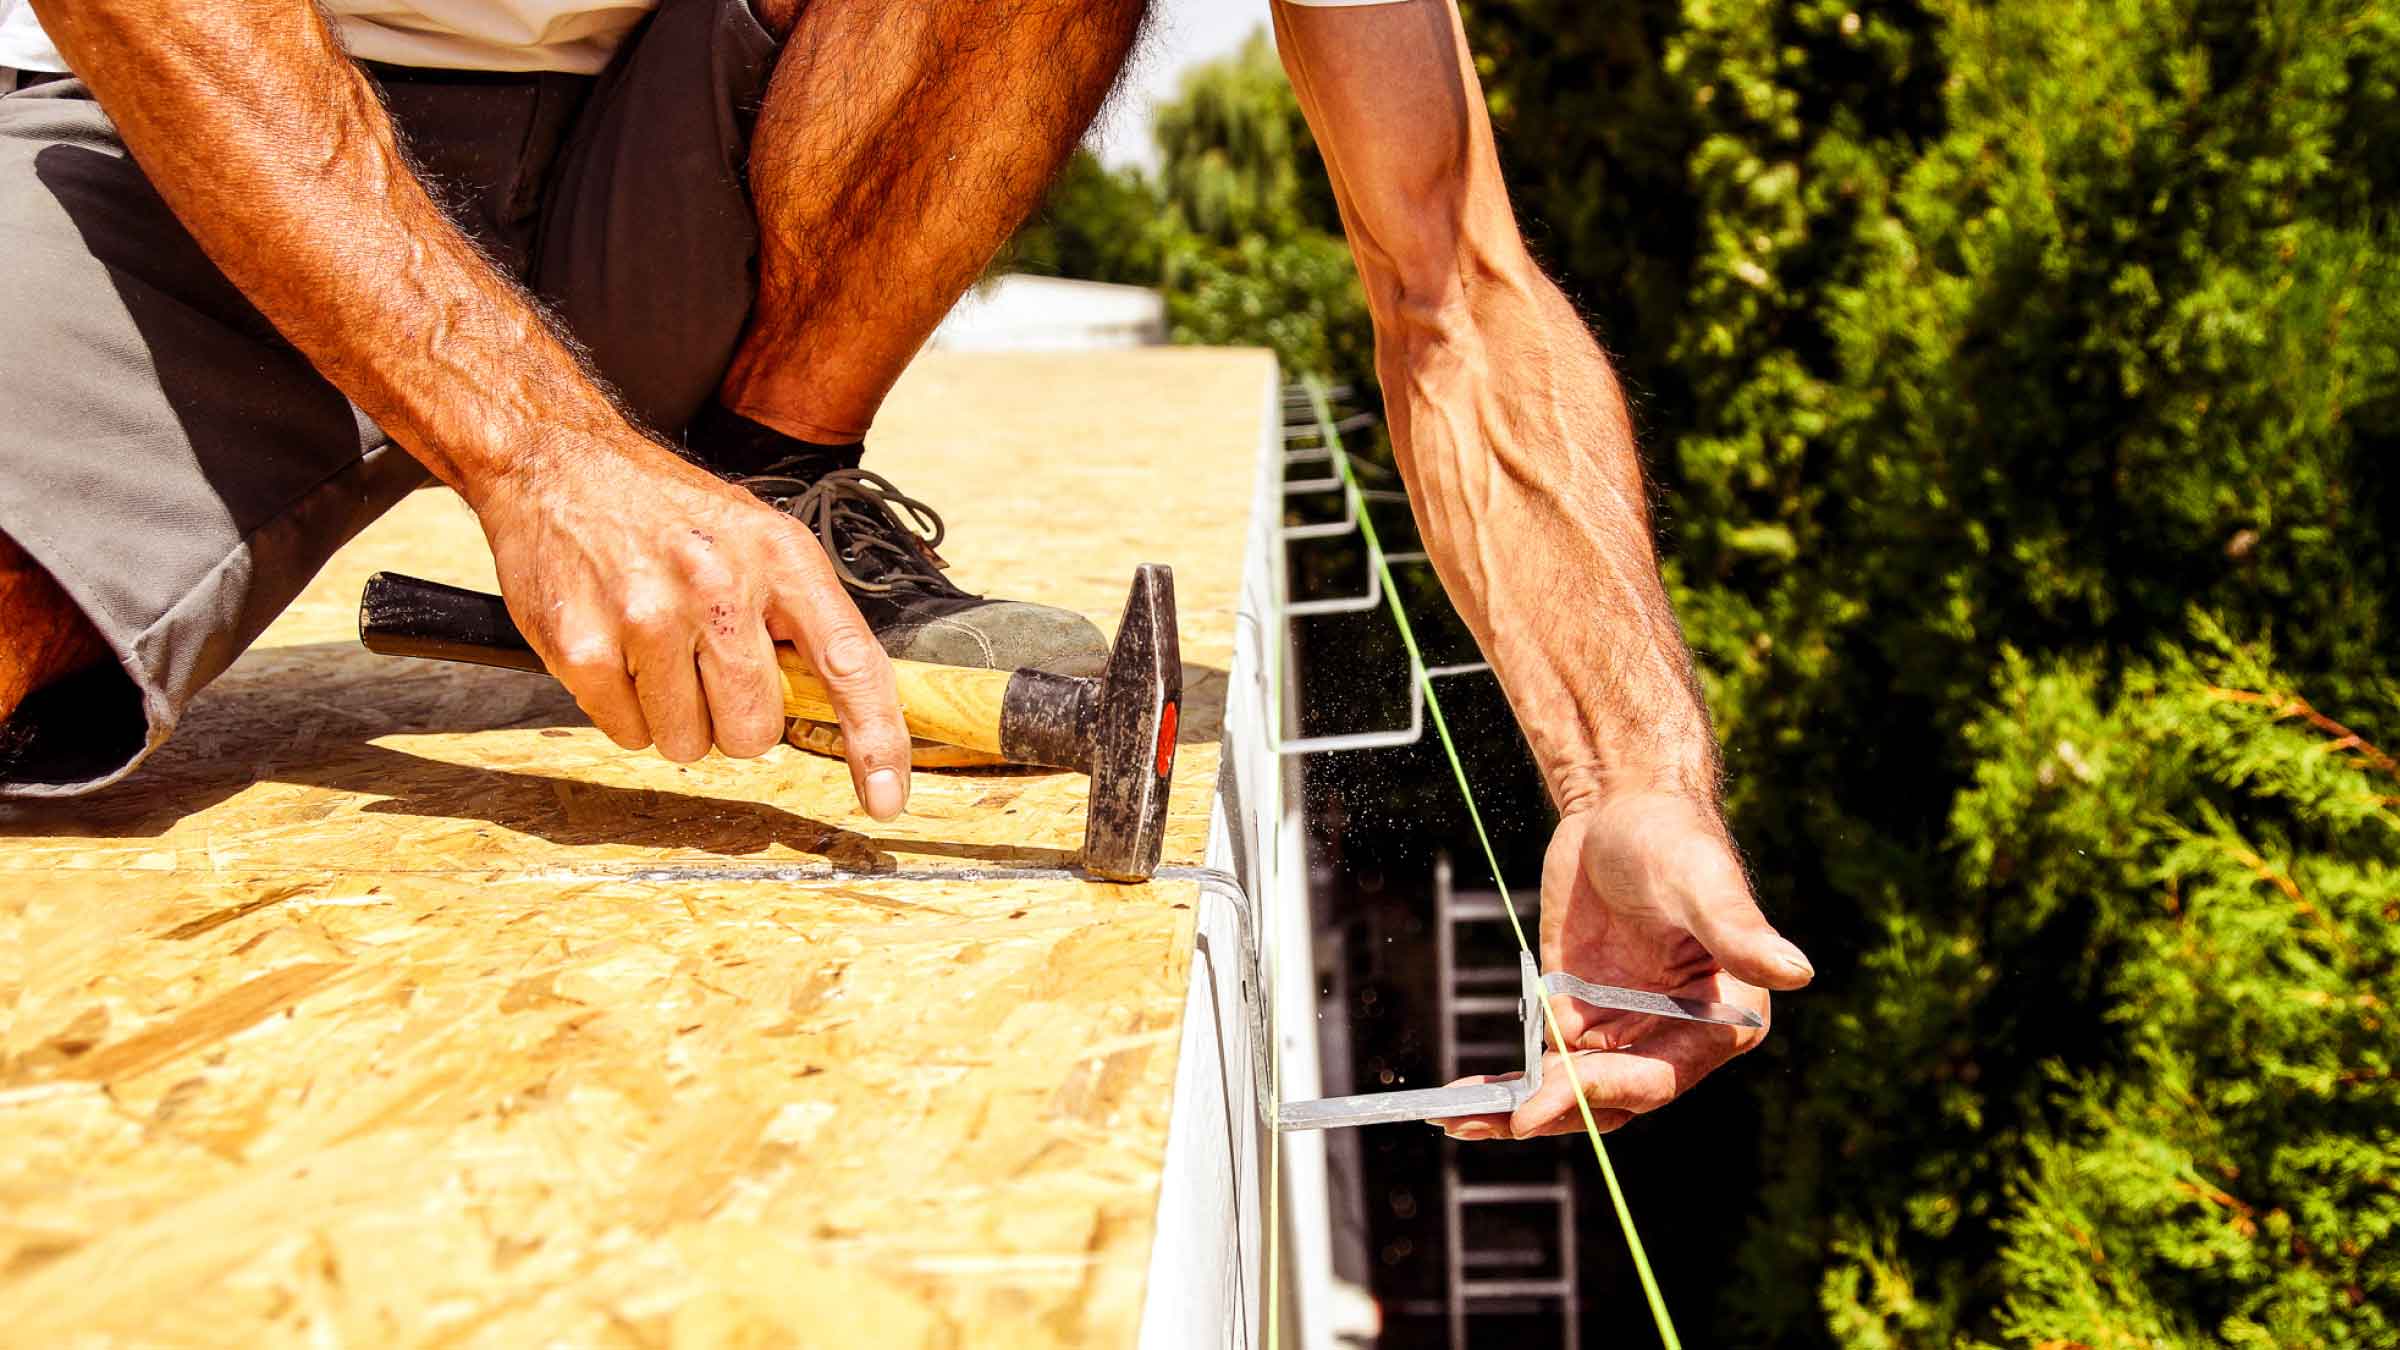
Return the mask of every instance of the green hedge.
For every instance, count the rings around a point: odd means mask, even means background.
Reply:
[[[1755,1113],[1756,1158],[1680,1157],[1676,1130],[1634,1131],[1624,1146],[1732,1212],[1644,1209],[1689,1331],[1706,1344],[2400,1345],[2400,768],[2400,694],[2389,653],[2400,640],[2400,12],[2365,0],[1468,1],[1467,16],[1528,234],[1621,359],[1654,464],[1671,586],[1704,669],[1730,766],[1729,804],[1771,910],[1819,956],[1819,987],[1781,1002],[1770,1050],[1730,1071],[1744,1090],[1677,1109]],[[1100,276],[1165,282],[1180,337],[1271,342],[1295,366],[1363,373],[1369,346],[1320,195],[1291,106],[1260,50],[1195,82],[1156,182],[1079,171],[1043,246]],[[1073,192],[1109,197],[1115,219],[1074,207]]]

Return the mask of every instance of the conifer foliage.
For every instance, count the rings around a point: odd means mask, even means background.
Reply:
[[[1818,986],[1780,1001],[1768,1048],[1727,1072],[1744,1086],[1669,1110],[1755,1111],[1748,1129],[1631,1131],[1647,1172],[1690,1177],[1747,1218],[1731,1240],[1714,1207],[1642,1214],[1691,1335],[1721,1345],[2394,1346],[2400,1338],[2400,646],[2400,8],[2360,0],[1462,0],[1518,204],[1538,249],[1621,361],[1659,484],[1663,554],[1726,748],[1729,807],[1771,913],[1818,958]],[[1360,374],[1364,317],[1326,278],[1329,229],[1302,176],[1207,181],[1273,137],[1225,130],[1225,103],[1189,109],[1155,201],[1207,245],[1114,278],[1165,281],[1185,335],[1255,340]],[[1303,148],[1290,107],[1252,89],[1246,105]],[[1678,1152],[1755,1137],[1754,1158]]]
[[[1469,9],[1525,211],[1648,397],[1645,431],[1663,478],[1674,586],[1725,736],[1736,822],[1774,909],[1830,960],[1820,990],[1782,1002],[1775,1053],[1792,1072],[1758,1078],[1766,1146],[1741,1289],[1726,1291],[1724,1336],[1866,1346],[1962,1343],[2374,1345],[2400,1343],[2400,1029],[2387,1002],[2400,992],[2400,780],[2380,742],[2392,741],[2400,293],[2393,225],[2400,13],[2356,0],[1710,0],[1600,7],[1480,0]]]
[[[2400,1017],[2400,763],[2290,690],[2262,649],[2238,647],[2203,620],[2192,644],[2109,680],[2069,663],[2038,671],[2014,653],[2005,658],[1992,707],[1965,735],[1979,753],[1975,783],[1952,809],[1964,884],[1978,892],[2006,886],[2034,925],[2073,914],[2095,956],[2087,996],[2110,1023],[2112,1054],[2102,1062],[2052,1061],[2000,1208],[2000,1328],[2030,1343],[2381,1346],[2400,1342]]]

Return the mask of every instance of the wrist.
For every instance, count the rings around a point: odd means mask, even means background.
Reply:
[[[1620,695],[1599,707],[1591,689],[1578,689],[1574,736],[1551,740],[1543,759],[1553,799],[1565,813],[1626,796],[1674,796],[1703,803],[1713,811],[1721,796],[1722,769],[1715,732],[1681,644],[1650,666],[1653,676],[1666,676],[1663,666],[1672,665],[1678,678],[1655,678],[1635,686],[1615,685]]]
[[[1560,814],[1569,815],[1594,808],[1605,802],[1628,796],[1669,796],[1696,801],[1715,811],[1719,801],[1719,774],[1712,746],[1702,753],[1680,746],[1658,746],[1631,757],[1598,757],[1569,764],[1546,775]]]
[[[613,463],[680,462],[671,452],[612,415],[614,425],[588,426],[548,424],[533,434],[512,436],[504,442],[482,441],[476,453],[454,457],[455,480],[451,484],[478,515],[489,507],[542,494]]]

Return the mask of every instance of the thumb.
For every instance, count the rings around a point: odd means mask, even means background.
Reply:
[[[1746,983],[1772,990],[1795,990],[1810,983],[1814,975],[1813,966],[1794,944],[1779,935],[1746,893],[1719,891],[1713,894],[1692,896],[1688,902],[1688,928],[1726,971]]]

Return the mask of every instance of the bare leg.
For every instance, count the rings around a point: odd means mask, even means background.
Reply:
[[[777,0],[759,6],[765,23],[789,34],[752,139],[749,172],[762,234],[758,299],[749,326],[719,393],[727,409],[802,439],[833,444],[860,440],[889,388],[943,316],[1035,205],[1103,102],[1138,32],[1148,0]]]
[[[108,650],[97,632],[54,579],[7,536],[0,533],[0,709],[1,726],[29,694],[55,680],[107,657]]]

